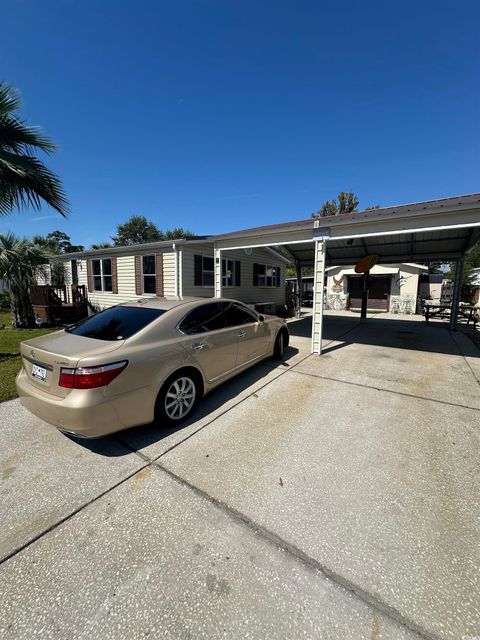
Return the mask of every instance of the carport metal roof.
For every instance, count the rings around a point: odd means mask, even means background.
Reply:
[[[280,245],[285,244],[301,265],[313,264],[315,253],[313,239],[327,239],[326,264],[331,265],[351,265],[367,254],[379,254],[379,263],[406,262],[423,262],[433,260],[454,260],[460,258],[473,247],[480,238],[480,193],[364,211],[343,215],[308,219],[265,226],[214,236],[217,248],[221,250],[246,247]]]

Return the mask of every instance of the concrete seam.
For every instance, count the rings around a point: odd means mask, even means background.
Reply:
[[[480,411],[480,408],[450,402],[416,395],[407,393],[406,392],[396,391],[368,385],[356,382],[348,381],[303,371],[294,371],[294,373],[306,376],[340,383],[359,387],[402,396],[445,405],[460,408],[468,409],[474,411]]]
[[[287,552],[298,560],[309,569],[320,573],[328,580],[337,586],[352,593],[359,600],[375,611],[385,616],[426,640],[440,640],[440,637],[433,634],[405,616],[392,606],[376,598],[367,591],[329,568],[294,545],[290,543],[225,502],[214,497],[175,473],[156,460],[151,465],[162,471],[172,479],[213,505],[223,513],[235,521],[240,523],[260,536],[273,546]]]
[[[69,520],[85,508],[92,504],[112,491],[144,469],[150,466],[150,461],[149,461],[144,465],[120,480],[116,483],[103,491],[99,494],[78,507],[47,528],[37,534],[29,540],[20,545],[8,553],[0,559],[0,566],[25,549],[61,525]],[[141,453],[138,455],[144,459]]]

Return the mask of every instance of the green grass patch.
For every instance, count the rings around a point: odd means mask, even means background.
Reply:
[[[0,354],[10,354],[20,352],[20,341],[31,339],[51,332],[55,329],[0,329]],[[12,399],[17,397],[15,385],[15,378],[21,367],[21,361],[20,357],[8,358],[0,361],[0,402]],[[0,325],[5,323],[0,315]]]
[[[50,333],[54,329],[0,329],[0,354],[5,353],[18,353],[20,349],[19,346],[20,342]]]
[[[17,374],[21,367],[21,357],[16,357],[6,360],[0,361],[0,402],[2,402],[16,398],[17,394],[15,384],[15,379]]]
[[[11,326],[11,315],[9,311],[1,310],[0,311],[0,326],[4,325],[8,327],[9,326]]]

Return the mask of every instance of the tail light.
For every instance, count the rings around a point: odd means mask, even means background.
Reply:
[[[62,387],[76,389],[92,389],[108,385],[113,380],[126,368],[128,361],[123,361],[114,363],[92,367],[66,368],[60,368],[59,386]]]

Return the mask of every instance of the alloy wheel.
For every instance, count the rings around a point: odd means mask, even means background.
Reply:
[[[168,389],[165,398],[165,410],[168,417],[174,420],[178,420],[184,418],[191,410],[195,401],[196,393],[196,388],[193,380],[188,377],[181,377],[174,380]]]

